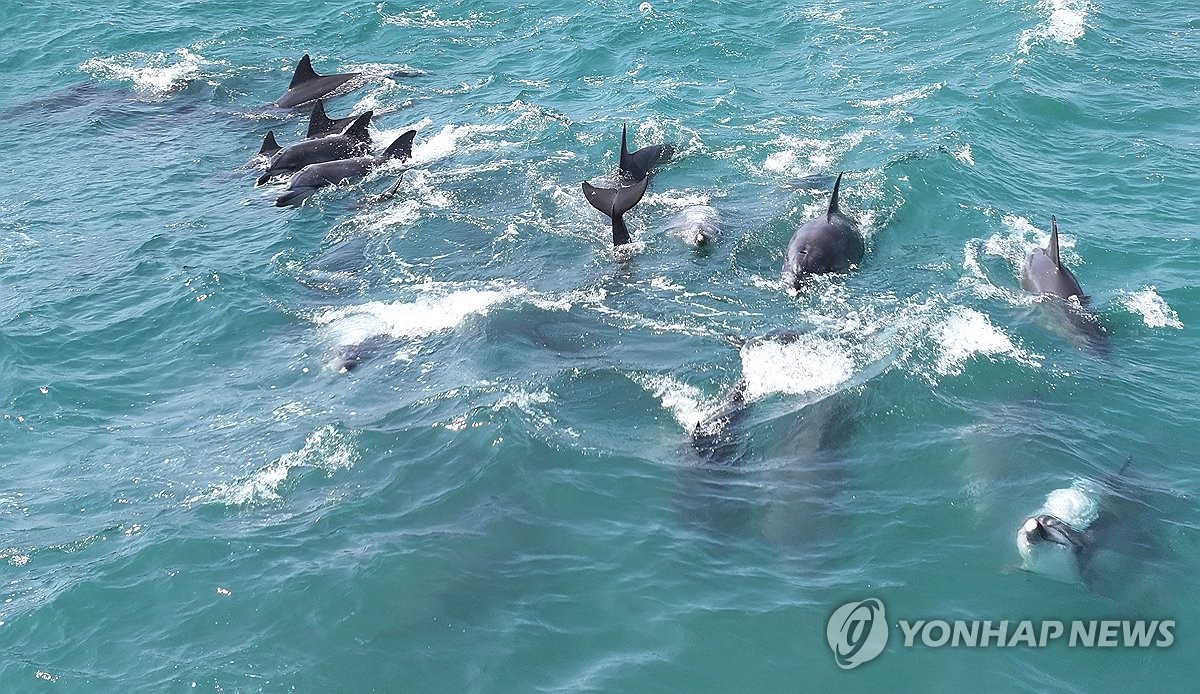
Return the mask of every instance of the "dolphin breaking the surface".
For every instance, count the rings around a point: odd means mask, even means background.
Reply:
[[[794,234],[789,244],[783,271],[784,277],[792,287],[799,288],[806,276],[835,272],[845,272],[862,261],[865,254],[865,242],[857,222],[841,212],[838,203],[842,174],[838,174],[826,213],[801,225]]]
[[[316,73],[312,67],[310,56],[306,53],[299,61],[287,91],[272,103],[276,106],[282,108],[292,108],[306,103],[327,95],[361,74],[357,72],[326,75],[322,76]]]

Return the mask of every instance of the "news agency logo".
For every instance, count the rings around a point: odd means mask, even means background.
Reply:
[[[839,667],[849,670],[875,658],[883,651],[888,639],[889,632],[883,603],[879,599],[871,598],[861,601],[848,603],[838,608],[830,618],[827,624],[827,640],[835,655],[835,659]]]
[[[918,642],[927,648],[1027,647],[1043,648],[1061,639],[1071,648],[1168,648],[1175,642],[1175,620],[1076,620],[1067,622],[1055,620],[998,620],[922,620],[900,620],[896,623],[903,635],[903,648],[913,648]],[[826,636],[839,668],[850,670],[879,657],[888,642],[889,630],[882,601],[875,597],[844,604],[835,610],[827,624]]]

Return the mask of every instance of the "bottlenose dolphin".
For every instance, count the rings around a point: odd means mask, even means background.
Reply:
[[[698,205],[685,208],[675,215],[667,226],[667,233],[682,239],[687,244],[698,247],[704,246],[715,239],[720,233],[721,227],[721,218],[716,209],[706,205]]]
[[[631,154],[628,150],[627,143],[627,126],[623,124],[622,131],[622,140],[619,167],[622,174],[632,178],[636,182],[646,178],[655,166],[671,157],[673,150],[669,145],[663,144],[647,146],[642,148]]]
[[[340,133],[348,126],[355,121],[358,116],[352,115],[335,119],[328,116],[324,108],[322,100],[319,98],[314,101],[314,105],[305,139],[312,139]]]
[[[324,96],[335,90],[362,73],[346,73],[320,76],[313,70],[309,55],[305,54],[299,61],[288,89],[285,93],[272,103],[276,106],[282,108],[291,108]]]
[[[839,193],[842,174],[838,174],[827,211],[824,215],[806,222],[796,231],[789,244],[783,271],[784,277],[793,287],[799,288],[805,276],[834,272],[845,272],[862,261],[865,251],[865,243],[857,222],[842,214],[838,207]]]
[[[763,536],[781,544],[788,551],[808,557],[811,547],[825,545],[838,530],[838,509],[832,498],[842,489],[846,475],[842,451],[854,427],[850,402],[843,393],[811,394],[800,403],[792,398],[773,399],[760,405],[752,393],[748,375],[743,372],[729,389],[723,402],[692,429],[691,446],[697,457],[697,464],[683,467],[681,474],[688,512],[711,530],[742,535],[755,523]],[[746,341],[730,340],[748,351],[775,343],[787,344],[803,339],[804,330],[779,330]]]
[[[271,157],[267,169],[257,181],[257,185],[263,185],[276,175],[299,170],[310,164],[350,158],[362,155],[369,151],[371,142],[368,126],[374,112],[368,111],[356,118],[343,134],[301,141],[280,149]]]
[[[649,181],[649,177],[644,177],[635,184],[614,189],[598,188],[587,182],[582,182],[582,188],[589,203],[598,210],[610,217],[612,223],[613,243],[614,247],[628,244],[631,238],[622,216],[635,206],[645,194]]]
[[[1083,340],[1083,344],[1095,352],[1105,355],[1109,350],[1108,334],[1094,314],[1087,310],[1090,300],[1084,293],[1078,281],[1071,271],[1062,264],[1056,217],[1052,215],[1052,231],[1047,248],[1037,248],[1031,251],[1021,269],[1020,286],[1027,292],[1054,297],[1059,300],[1055,302],[1062,314],[1058,322],[1064,323],[1072,329],[1074,334]]]
[[[417,131],[410,130],[398,137],[379,157],[363,156],[311,164],[303,168],[290,179],[286,192],[276,200],[275,206],[283,206],[301,201],[325,186],[336,185],[351,179],[363,176],[373,168],[391,159],[406,160],[411,157],[413,140]]]
[[[258,154],[261,156],[269,158],[273,156],[282,149],[275,139],[273,131],[268,131]]]
[[[314,101],[313,109],[305,139],[313,139],[330,135],[341,134],[346,127],[355,121],[359,117],[353,115],[336,119],[329,118],[324,109],[321,98]],[[261,156],[269,158],[282,149],[275,137],[273,131],[268,131],[258,154]]]
[[[1067,583],[1081,584],[1100,594],[1120,593],[1130,585],[1136,574],[1144,572],[1149,565],[1162,564],[1168,552],[1156,532],[1140,523],[1138,517],[1150,508],[1133,501],[1134,491],[1124,474],[1130,463],[1128,459],[1120,470],[1101,483],[1078,478],[1068,487],[1051,491],[1039,511],[1023,519],[1014,539],[1022,559],[1021,569]]]

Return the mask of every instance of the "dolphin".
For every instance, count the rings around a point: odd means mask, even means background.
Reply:
[[[619,167],[622,174],[631,178],[636,182],[646,178],[654,167],[670,158],[673,154],[673,150],[670,145],[662,144],[643,147],[635,152],[629,153],[627,145],[627,126],[623,124],[622,131],[622,140]]]
[[[1052,216],[1052,231],[1048,247],[1033,249],[1022,266],[1020,285],[1026,292],[1053,295],[1065,299],[1074,298],[1084,305],[1088,300],[1074,274],[1062,264],[1060,253],[1056,216]]]
[[[784,277],[794,288],[799,288],[806,276],[834,272],[845,272],[862,261],[865,251],[865,243],[857,222],[841,213],[838,204],[842,173],[838,174],[827,211],[824,215],[806,222],[798,228],[790,241],[783,270]]]
[[[342,134],[301,141],[280,149],[271,157],[267,169],[257,181],[257,185],[263,185],[276,175],[299,170],[310,164],[350,158],[362,155],[369,151],[371,142],[368,126],[374,112],[368,111],[358,117]]]
[[[685,208],[675,215],[668,224],[667,229],[668,233],[682,239],[686,243],[695,247],[703,247],[715,239],[721,232],[721,218],[716,209],[706,205],[698,205]]]
[[[411,157],[413,140],[417,131],[411,130],[399,136],[379,157],[364,156],[316,163],[304,167],[290,179],[286,192],[276,200],[275,205],[281,207],[304,200],[323,187],[331,185],[335,186],[345,181],[363,176],[372,169],[391,159],[406,160]]]
[[[649,176],[645,176],[631,186],[620,186],[615,189],[598,188],[587,182],[582,182],[582,189],[589,203],[598,210],[610,217],[612,224],[613,243],[614,247],[630,243],[631,238],[622,216],[635,206],[643,198],[649,183]]]
[[[1139,579],[1151,569],[1170,569],[1170,550],[1162,541],[1160,529],[1146,524],[1145,513],[1153,511],[1153,506],[1134,500],[1139,494],[1124,473],[1132,461],[1127,459],[1119,471],[1101,482],[1076,478],[1069,487],[1053,490],[1038,511],[1023,520],[1017,530],[1015,540],[1022,562],[1020,568],[1061,582],[1082,585],[1099,594],[1114,597],[1137,585]]]
[[[268,131],[258,154],[269,159],[282,149],[275,139],[273,131]]]
[[[315,100],[309,125],[305,139],[313,139],[330,135],[341,134],[345,128],[356,120],[357,116],[351,116],[335,119],[328,117],[324,109],[321,99]],[[278,143],[272,131],[268,131],[258,155],[269,159],[282,148]]]
[[[352,115],[335,119],[328,116],[324,108],[322,99],[318,98],[314,101],[314,105],[305,139],[312,139],[340,133],[348,126],[356,120],[357,116]]]
[[[320,76],[312,68],[310,56],[306,53],[299,61],[288,89],[285,93],[274,101],[273,105],[282,108],[292,108],[327,95],[362,73],[355,72]]]
[[[1110,348],[1107,332],[1093,313],[1088,310],[1090,299],[1084,293],[1076,277],[1061,261],[1056,216],[1052,216],[1052,230],[1047,248],[1037,248],[1031,251],[1021,269],[1020,286],[1027,292],[1055,297],[1061,314],[1059,323],[1065,323],[1087,348],[1101,354],[1107,354]]]

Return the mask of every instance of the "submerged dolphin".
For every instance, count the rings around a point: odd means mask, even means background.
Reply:
[[[310,164],[350,158],[362,155],[369,151],[371,143],[368,127],[373,111],[368,111],[356,118],[343,134],[301,141],[280,149],[271,157],[267,169],[257,181],[258,186],[266,183],[274,176],[298,170]],[[264,141],[264,149],[269,145]]]
[[[291,108],[324,96],[335,90],[362,73],[345,73],[321,76],[313,70],[309,55],[305,54],[299,62],[287,91],[272,103],[276,106],[282,108]]]
[[[842,214],[838,206],[840,185],[843,175],[839,173],[835,183],[828,209],[824,215],[806,222],[797,230],[790,241],[783,270],[784,277],[793,287],[798,288],[806,276],[834,272],[845,272],[862,261],[865,253],[865,243],[857,222]]]
[[[627,126],[623,125],[622,130],[622,140],[619,167],[622,174],[631,177],[636,183],[646,178],[654,167],[670,158],[673,153],[672,147],[665,144],[653,145],[644,147],[631,154],[628,150],[627,143]]]
[[[1122,482],[1129,460],[1120,471],[1101,484],[1077,478],[1070,487],[1052,491],[1037,513],[1025,518],[1017,530],[1015,540],[1022,559],[1021,569],[1063,582],[1081,584],[1102,594],[1117,591],[1132,578],[1128,570],[1144,571],[1149,564],[1161,564],[1167,552],[1157,537],[1158,533],[1138,522],[1137,506],[1130,497],[1134,493]]]
[[[276,200],[275,206],[283,206],[301,201],[325,186],[334,186],[351,179],[363,176],[373,168],[391,159],[406,160],[411,157],[413,140],[417,131],[411,130],[398,137],[379,157],[363,156],[311,164],[303,168],[290,179],[286,192]]]
[[[582,189],[589,203],[598,210],[610,217],[612,224],[613,243],[614,247],[630,243],[631,238],[622,216],[635,206],[645,194],[649,181],[649,177],[643,177],[640,181],[630,186],[619,187],[615,189],[598,188],[587,182],[582,183]]]
[[[716,209],[706,205],[698,205],[685,208],[675,215],[666,227],[668,233],[682,239],[685,243],[697,247],[703,247],[716,238],[721,233],[721,218],[719,213]]]
[[[1078,281],[1071,271],[1062,264],[1056,217],[1052,215],[1052,230],[1047,248],[1037,248],[1031,251],[1021,269],[1020,286],[1027,292],[1052,296],[1062,301],[1056,302],[1062,313],[1060,322],[1065,323],[1092,351],[1104,354],[1109,351],[1108,333],[1093,314],[1087,310],[1090,300],[1084,293]]]

